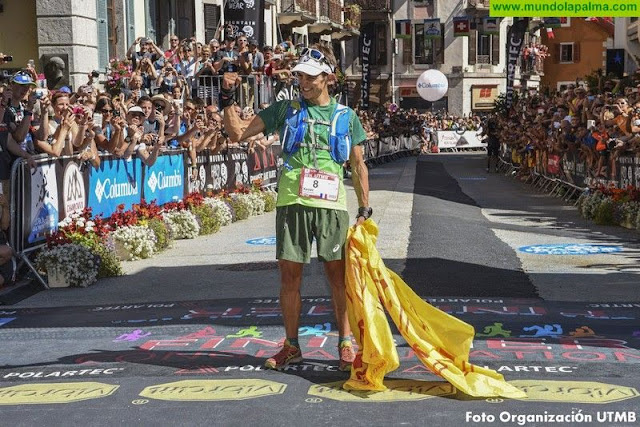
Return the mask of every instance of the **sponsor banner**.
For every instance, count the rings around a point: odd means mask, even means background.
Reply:
[[[507,109],[511,108],[513,97],[513,90],[515,74],[517,63],[524,40],[524,36],[527,29],[529,20],[525,18],[514,23],[507,34],[506,55],[508,63],[507,67],[506,98],[506,103]]]
[[[82,212],[87,205],[86,185],[84,175],[79,166],[75,161],[69,161],[64,168],[62,187],[62,213],[61,218],[65,218],[76,212]]]
[[[442,149],[463,148],[480,148],[485,147],[488,145],[481,141],[476,131],[466,131],[461,134],[454,131],[436,131],[436,139],[438,144],[438,148]]]
[[[25,197],[25,216],[22,218],[25,224],[24,231],[24,237],[28,247],[45,242],[47,234],[56,228],[60,219],[59,215],[58,180],[58,174],[56,171],[57,162],[53,161],[38,165],[33,173],[24,175],[26,178],[25,193],[31,196]]]
[[[224,15],[225,23],[231,35],[238,36],[241,32],[248,40],[255,39],[261,47],[264,43],[264,5],[262,0],[231,0],[224,3]]]
[[[160,205],[173,201],[177,201],[183,199],[185,194],[185,178],[184,157],[182,153],[158,157],[155,163],[150,167],[144,166],[144,186],[143,193],[145,200],[151,201],[154,200]]]
[[[438,39],[442,37],[441,30],[440,19],[424,19],[424,39]]]
[[[279,162],[280,160],[278,151],[280,147],[279,145],[274,146],[272,145],[263,150],[257,149],[252,153],[248,155],[247,161],[249,168],[249,182],[254,182],[256,179],[262,181],[263,185],[271,185],[277,183],[277,172],[280,165]]]
[[[89,207],[91,207],[95,215],[101,214],[105,217],[109,217],[116,209],[118,205],[124,204],[126,210],[131,209],[132,205],[140,203],[142,196],[142,161],[136,157],[128,160],[122,159],[111,159],[107,161],[103,161],[98,169],[92,168],[89,175]]]
[[[473,85],[472,88],[472,110],[476,111],[489,110],[493,110],[495,106],[495,101],[498,95],[498,89],[497,85]]]

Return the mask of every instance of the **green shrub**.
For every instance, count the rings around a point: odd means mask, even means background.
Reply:
[[[246,199],[232,195],[229,201],[235,213],[235,221],[244,220],[248,219],[251,213],[252,208],[247,203]]]
[[[614,202],[610,199],[604,199],[595,209],[594,216],[593,218],[595,223],[601,225],[616,225],[614,217]]]
[[[272,191],[263,191],[261,194],[264,200],[265,204],[265,212],[270,212],[274,210],[275,210],[276,206],[277,197],[277,193],[276,193]]]
[[[156,218],[148,220],[147,225],[154,233],[156,237],[156,241],[155,248],[156,252],[160,252],[166,249],[170,246],[171,240],[170,232],[163,220]]]
[[[111,248],[102,242],[95,240],[85,240],[82,244],[87,247],[96,255],[100,257],[100,261],[97,279],[102,278],[120,276],[124,274],[120,260],[117,256],[114,248]]]
[[[196,216],[200,225],[200,234],[203,235],[212,234],[218,232],[221,226],[221,222],[219,217],[211,206],[207,204],[203,204],[198,206],[193,205],[189,208],[192,213]]]

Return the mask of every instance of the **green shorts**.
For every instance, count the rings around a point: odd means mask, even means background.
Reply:
[[[276,214],[276,258],[301,263],[310,263],[312,242],[314,237],[317,245],[317,255],[319,260],[324,262],[344,259],[344,247],[348,229],[350,225],[348,211],[307,207],[299,204],[277,207]]]

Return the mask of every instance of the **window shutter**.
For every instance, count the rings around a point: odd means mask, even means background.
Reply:
[[[154,41],[156,43],[158,43],[156,31],[155,27],[155,23],[157,14],[156,7],[156,0],[145,0],[145,17],[146,33],[147,37]]]
[[[444,35],[445,33],[444,28],[444,24],[440,24],[440,32],[441,36],[437,39],[433,39],[433,58],[434,64],[444,64]]]
[[[127,34],[127,47],[131,46],[135,40],[135,27],[134,4],[134,0],[127,0],[126,5],[126,18],[127,30],[126,28]]]
[[[576,63],[580,62],[580,43],[578,42],[574,42],[573,47],[573,62]]]
[[[553,56],[552,54],[553,63],[557,64],[560,63],[561,53],[561,46],[558,42],[557,44],[554,44],[553,49]]]
[[[493,34],[492,36],[491,34],[492,52],[492,64],[494,65],[498,65],[500,60],[500,52],[502,47],[500,44],[500,35],[498,34]]]
[[[98,65],[100,69],[106,69],[109,63],[109,32],[107,8],[107,0],[96,0],[96,7],[98,50]]]
[[[468,65],[476,65],[477,40],[477,30],[470,30],[468,38]]]
[[[204,4],[204,15],[205,37],[205,42],[208,43],[211,39],[215,37],[220,15],[220,7],[216,5],[212,4]]]

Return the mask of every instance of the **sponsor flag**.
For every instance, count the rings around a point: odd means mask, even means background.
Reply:
[[[499,34],[500,30],[499,26],[500,24],[500,19],[498,18],[485,17],[483,20],[482,33],[485,34]]]
[[[562,24],[562,20],[565,18],[555,17],[546,17],[548,18],[544,18],[544,24],[546,28],[560,28]]]
[[[470,21],[468,17],[454,17],[453,20],[454,33],[454,37],[463,36],[469,36],[470,28]]]
[[[506,98],[506,103],[507,109],[511,108],[513,97],[513,91],[515,72],[518,60],[524,40],[524,37],[528,27],[529,19],[525,18],[516,22],[515,22],[509,30],[507,37],[506,51],[507,65]]]
[[[425,39],[436,39],[441,38],[441,28],[439,19],[424,19],[424,35]]]
[[[396,23],[396,38],[405,39],[410,39],[411,37],[411,20],[397,20]]]
[[[555,37],[553,30],[553,28],[546,28],[546,31],[548,39],[554,39]]]
[[[623,78],[625,67],[625,49],[607,49],[606,56],[606,74],[615,74],[618,79]]]
[[[375,29],[373,23],[370,23],[364,26],[360,38],[360,55],[362,67],[361,86],[361,108],[365,110],[369,109],[369,101],[371,85],[371,59],[375,57],[375,53],[373,51],[374,46],[372,42],[374,38]]]

